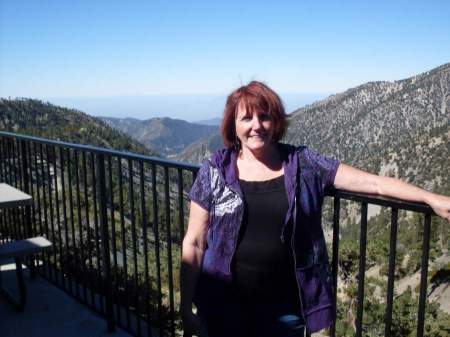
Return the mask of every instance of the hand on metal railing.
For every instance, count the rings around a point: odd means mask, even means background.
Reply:
[[[433,208],[433,209],[436,214],[450,222],[450,197],[442,195],[435,194],[431,194],[428,199],[428,202],[429,206]]]

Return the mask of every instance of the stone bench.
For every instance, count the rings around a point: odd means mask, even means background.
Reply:
[[[22,257],[24,257],[42,252],[51,248],[53,244],[44,237],[34,237],[26,239],[8,242],[0,245],[0,266],[2,259],[7,259],[14,258],[16,266],[16,273],[19,291],[19,301],[13,298],[13,296],[1,287],[1,273],[0,276],[0,293],[15,306],[18,310],[23,311],[26,303],[26,290],[23,277],[22,264]]]
[[[43,237],[34,237],[32,238],[8,242],[9,243],[0,244],[0,259],[5,258],[13,258],[30,255],[34,254],[39,253],[51,247],[52,245],[50,241]]]

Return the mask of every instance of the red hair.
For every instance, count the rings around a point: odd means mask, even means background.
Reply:
[[[246,111],[251,113],[260,112],[264,112],[268,114],[273,124],[274,131],[272,141],[277,142],[284,136],[287,125],[285,110],[282,101],[278,95],[264,83],[252,80],[249,84],[242,86],[231,93],[228,97],[226,102],[221,125],[221,134],[224,145],[229,148],[238,144],[235,128],[235,120],[237,115],[238,107],[242,104]]]

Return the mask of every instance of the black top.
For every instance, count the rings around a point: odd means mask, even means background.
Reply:
[[[234,261],[234,274],[235,284],[239,293],[244,296],[256,299],[277,299],[291,296],[298,299],[298,290],[295,278],[291,245],[288,239],[284,244],[280,238],[288,208],[288,202],[284,184],[284,175],[276,178],[264,181],[249,181],[239,180],[244,195],[245,205],[245,211]]]

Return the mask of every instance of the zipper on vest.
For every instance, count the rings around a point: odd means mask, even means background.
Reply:
[[[293,224],[293,228],[291,238],[291,244],[294,261],[294,274],[296,281],[300,303],[301,310],[301,314],[303,318],[305,325],[307,331],[308,331],[308,327],[306,319],[304,314],[304,310],[301,292],[301,287],[299,283],[296,271],[297,267],[297,262],[296,258],[294,238],[295,238],[296,220],[297,214],[296,199],[296,195],[294,198],[294,215],[293,219],[294,223]]]

